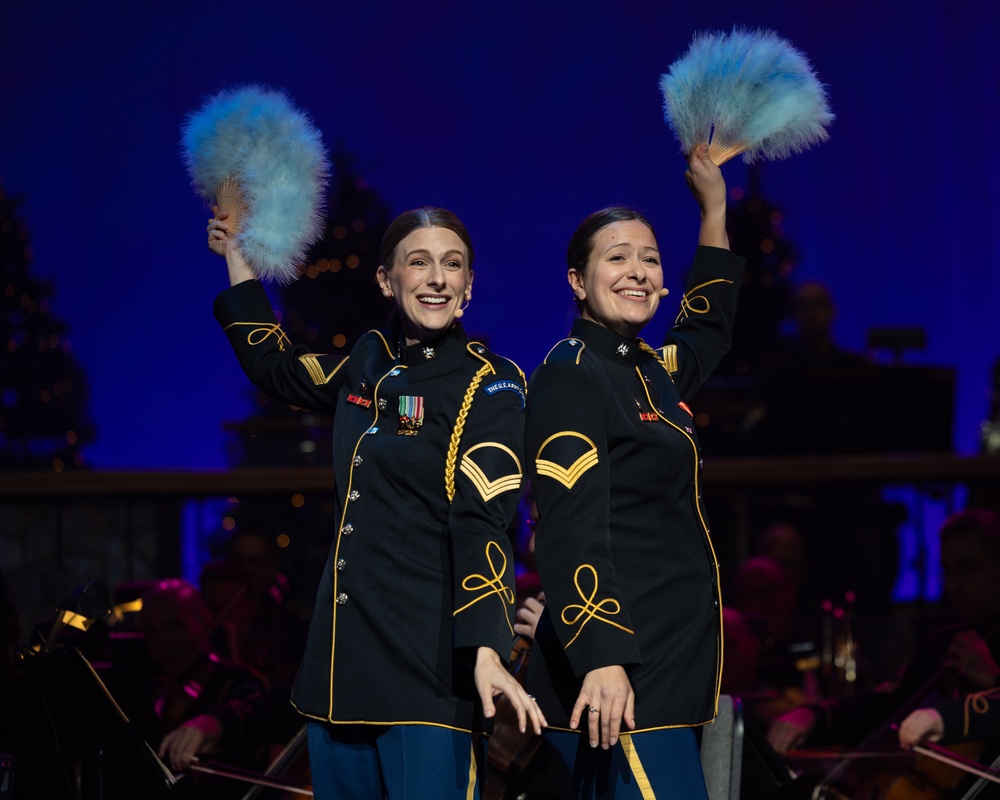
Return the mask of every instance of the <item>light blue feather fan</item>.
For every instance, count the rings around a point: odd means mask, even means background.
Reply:
[[[686,154],[700,143],[709,143],[709,155],[717,165],[742,153],[745,162],[785,158],[829,138],[826,128],[833,120],[825,89],[815,75],[806,57],[789,43],[771,31],[734,28],[731,34],[717,32],[696,34],[687,52],[660,79],[665,117]]]
[[[199,110],[188,115],[182,128],[182,151],[195,192],[211,204],[214,199],[223,211],[230,211],[230,230],[248,264],[259,279],[286,284],[296,280],[308,247],[320,237],[323,227],[323,209],[330,168],[320,133],[305,114],[295,107],[283,91],[257,85],[249,85],[221,91],[207,100]]]

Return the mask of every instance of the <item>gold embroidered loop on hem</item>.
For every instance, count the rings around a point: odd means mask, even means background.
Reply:
[[[711,306],[708,298],[703,295],[692,295],[692,293],[710,285],[717,283],[728,283],[732,285],[733,281],[726,279],[715,279],[693,287],[685,293],[681,300],[679,313],[675,321],[678,321],[689,316],[689,313],[704,314],[711,312]]]
[[[582,564],[577,569],[574,575],[574,583],[580,598],[584,601],[584,605],[574,604],[566,605],[561,614],[561,619],[563,623],[570,627],[580,622],[579,627],[571,640],[565,645],[564,649],[568,648],[580,634],[585,626],[592,619],[596,619],[633,635],[633,631],[611,620],[599,615],[599,612],[611,615],[615,615],[621,612],[621,606],[617,599],[608,597],[595,604],[593,601],[598,591],[598,577],[596,569],[591,564]],[[585,570],[593,577],[593,588],[587,596],[580,584],[580,573]],[[577,612],[571,619],[566,613],[571,611]]]
[[[497,595],[508,605],[514,606],[515,598],[514,592],[503,580],[507,567],[507,558],[501,546],[494,541],[489,541],[486,547],[485,554],[487,563],[492,574],[492,578],[476,573],[471,574],[464,578],[461,585],[464,590],[471,592],[481,592],[481,594],[454,612],[452,616],[456,616],[461,612],[478,602],[492,595]],[[494,563],[493,551],[497,551],[502,560],[499,567]]]

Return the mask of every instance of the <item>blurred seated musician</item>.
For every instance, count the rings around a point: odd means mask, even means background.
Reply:
[[[917,709],[909,714],[898,727],[899,745],[906,750],[925,742],[949,744],[970,741],[1000,740],[1000,688],[992,688],[987,690],[940,702],[934,705]]]
[[[257,747],[244,750],[238,739],[238,733],[254,703],[258,702],[266,686],[264,678],[250,668],[230,662],[210,651],[208,645],[211,617],[198,589],[182,579],[168,579],[160,582],[142,598],[141,625],[147,648],[158,669],[152,680],[150,701],[160,730],[146,732],[152,743],[157,743],[173,769],[180,765],[178,760],[171,761],[169,751],[174,740],[163,734],[186,723],[218,742],[223,727],[237,734],[232,740],[233,747],[219,754],[218,760],[248,768],[259,768],[261,753]],[[219,723],[220,731],[209,729],[209,716]],[[221,796],[223,792],[217,792],[208,796]]]
[[[256,699],[241,699],[241,714],[226,713],[226,709],[215,709],[187,720],[164,736],[157,753],[175,773],[188,769],[197,756],[228,750],[236,746],[244,748],[290,743],[302,726],[301,718],[290,703],[287,689],[263,691]]]
[[[274,537],[252,529],[235,531],[226,542],[224,559],[205,564],[200,580],[203,597],[211,612],[221,619],[212,639],[213,646],[233,661],[250,666],[265,676],[271,688],[291,688],[305,645],[308,619],[296,612],[287,598],[290,586],[280,567],[279,550]]]
[[[928,705],[996,687],[1000,675],[1000,516],[985,509],[969,509],[949,516],[940,530],[940,555],[945,581],[945,595],[957,619],[955,623],[932,631],[893,684],[881,690],[862,693],[841,700],[803,705],[775,719],[769,728],[768,741],[777,752],[786,753],[805,744],[855,744],[863,739],[895,711],[901,715],[918,703]]]

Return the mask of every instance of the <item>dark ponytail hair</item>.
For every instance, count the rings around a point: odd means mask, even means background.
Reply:
[[[471,272],[474,254],[470,236],[466,228],[456,215],[445,209],[427,206],[405,211],[391,222],[384,234],[380,250],[380,264],[387,270],[391,270],[395,260],[396,250],[400,242],[415,230],[427,227],[441,227],[452,231],[458,235],[468,251],[468,266]]]
[[[622,206],[613,206],[591,213],[579,225],[570,240],[567,250],[567,268],[576,270],[583,277],[592,253],[596,236],[601,229],[615,222],[638,221],[645,225],[656,237],[655,230],[649,220],[641,213],[631,208]],[[576,298],[577,309],[582,311],[584,301]]]

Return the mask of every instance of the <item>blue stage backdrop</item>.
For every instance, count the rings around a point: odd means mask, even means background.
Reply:
[[[890,3],[775,0],[769,3],[559,2],[332,2],[239,5],[4,2],[0,8],[0,173],[30,229],[35,273],[55,284],[54,313],[69,324],[74,354],[86,371],[98,437],[86,450],[88,464],[101,468],[224,467],[222,421],[243,419],[252,409],[247,384],[211,314],[213,297],[227,285],[224,264],[205,248],[206,211],[189,187],[177,146],[183,116],[220,88],[247,81],[282,87],[315,119],[327,142],[354,152],[369,184],[395,212],[426,203],[452,208],[466,221],[477,247],[476,293],[465,322],[529,372],[568,328],[571,308],[564,272],[564,246],[580,217],[608,203],[629,203],[647,212],[657,225],[673,292],[647,338],[658,339],[668,324],[695,241],[697,212],[683,181],[683,161],[662,116],[658,79],[698,30],[771,27],[806,53],[828,88],[836,118],[828,144],[761,170],[763,195],[784,211],[783,230],[801,254],[795,277],[821,279],[832,288],[840,309],[836,336],[845,347],[863,351],[867,329],[879,326],[923,326],[929,345],[908,363],[955,367],[958,377],[954,439],[959,452],[973,452],[986,407],[992,363],[1000,354],[998,221],[1000,217],[1000,7],[995,1]],[[746,186],[747,169],[738,160],[723,168],[731,186]]]

